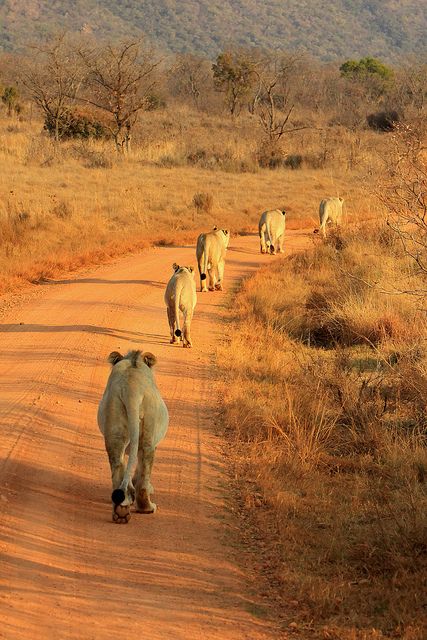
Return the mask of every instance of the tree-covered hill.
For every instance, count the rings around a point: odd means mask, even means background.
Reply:
[[[331,60],[369,55],[391,60],[408,53],[427,53],[427,0],[419,0],[297,0],[146,0],[0,0],[0,27],[1,49],[5,51],[21,51],[27,44],[64,30],[91,33],[95,36],[115,38],[145,34],[157,48],[172,52],[193,52],[213,56],[228,45],[255,46],[306,51],[325,60]]]

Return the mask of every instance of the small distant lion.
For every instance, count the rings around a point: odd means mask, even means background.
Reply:
[[[315,229],[315,233],[321,232],[324,238],[326,238],[326,227],[330,224],[340,225],[342,221],[344,199],[340,197],[330,197],[322,200],[319,206],[319,218],[320,224],[319,229]]]
[[[192,348],[192,342],[190,332],[192,317],[197,300],[194,268],[191,266],[180,266],[174,262],[173,267],[174,272],[167,285],[164,298],[167,309],[167,313],[171,336],[171,343],[179,342],[182,338],[183,347]],[[182,312],[183,318],[183,331],[181,331],[180,324],[180,312]]]
[[[214,291],[223,289],[223,284],[225,261],[225,257],[230,238],[230,234],[228,230],[214,227],[213,231],[200,234],[197,240],[196,250],[196,254],[200,276],[201,291]]]
[[[286,210],[269,210],[262,213],[259,221],[260,253],[269,253],[273,255],[277,252],[282,253],[284,251],[283,247],[286,224]]]
[[[111,469],[112,484],[113,522],[121,524],[127,523],[130,518],[130,507],[136,500],[136,511],[140,513],[154,513],[157,506],[149,499],[154,490],[150,480],[156,447],[166,434],[169,420],[167,408],[156,385],[151,368],[156,362],[156,357],[151,353],[132,350],[125,357],[116,351],[109,354],[108,361],[113,366],[98,410],[98,424],[104,438]],[[128,459],[125,465],[125,454],[128,448]]]

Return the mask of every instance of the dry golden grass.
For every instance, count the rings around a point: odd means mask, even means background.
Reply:
[[[312,637],[341,640],[391,638],[424,639],[427,621],[425,606],[427,555],[427,455],[425,435],[425,414],[427,391],[427,352],[425,348],[426,322],[415,301],[403,295],[391,296],[380,291],[404,281],[414,283],[415,275],[386,228],[378,222],[330,239],[325,243],[317,240],[314,250],[284,260],[279,259],[245,283],[233,305],[234,317],[227,346],[219,348],[219,362],[226,362],[223,417],[237,458],[245,504],[266,536],[274,520],[277,535],[270,550],[269,578],[280,592],[284,623]],[[266,510],[253,508],[265,503]]]
[[[304,133],[292,139],[292,153],[303,147],[309,157],[321,154],[326,158],[323,168],[314,169],[307,166],[297,171],[282,168],[274,170],[260,169],[254,160],[257,143],[253,122],[244,119],[238,125],[223,118],[202,116],[181,107],[173,113],[150,114],[150,125],[142,126],[130,157],[119,159],[108,142],[65,142],[56,147],[42,130],[40,123],[21,122],[9,119],[0,121],[0,168],[3,178],[0,184],[0,266],[3,275],[0,291],[12,289],[24,282],[32,281],[158,242],[169,243],[194,242],[197,233],[216,224],[230,228],[233,233],[255,230],[260,213],[267,208],[285,207],[288,212],[288,228],[313,227],[317,225],[318,202],[326,195],[341,194],[347,199],[347,216],[354,218],[361,203],[375,215],[376,204],[365,194],[361,193],[359,173],[367,158],[372,160],[373,134],[367,135],[363,144],[349,140],[349,134],[341,130],[332,130],[328,140]],[[202,191],[212,198],[212,210],[207,213],[195,207],[193,197]]]

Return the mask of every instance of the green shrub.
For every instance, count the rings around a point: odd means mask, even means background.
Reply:
[[[77,112],[69,112],[59,117],[58,128],[59,138],[63,140],[68,139],[100,139],[109,137],[111,135],[103,124],[91,117]],[[54,117],[47,115],[44,124],[44,129],[48,131],[51,136],[55,135],[57,123]]]

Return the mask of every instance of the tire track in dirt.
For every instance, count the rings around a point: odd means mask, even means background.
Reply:
[[[1,357],[5,381],[0,402],[2,460],[9,460],[0,467],[0,554],[0,637],[9,640],[57,639],[64,640],[109,639],[117,634],[137,634],[151,640],[201,638],[232,640],[276,638],[276,630],[264,619],[251,615],[256,597],[248,591],[244,570],[240,567],[231,548],[224,543],[231,516],[225,509],[223,459],[212,426],[217,395],[211,373],[216,341],[221,340],[220,318],[225,314],[226,293],[199,294],[192,330],[195,347],[190,351],[170,344],[163,294],[173,263],[195,264],[194,247],[158,248],[63,280],[46,283],[43,293],[5,310],[0,327]],[[154,352],[159,359],[155,375],[171,416],[170,431],[158,451],[152,478],[159,510],[154,516],[134,515],[127,527],[111,524],[109,468],[101,437],[96,424],[96,409],[110,369],[105,361],[109,351],[143,348]],[[227,258],[225,284],[230,290],[240,278],[272,259],[259,254],[257,237],[234,237]],[[301,248],[308,242],[302,232],[288,232],[287,252]]]

